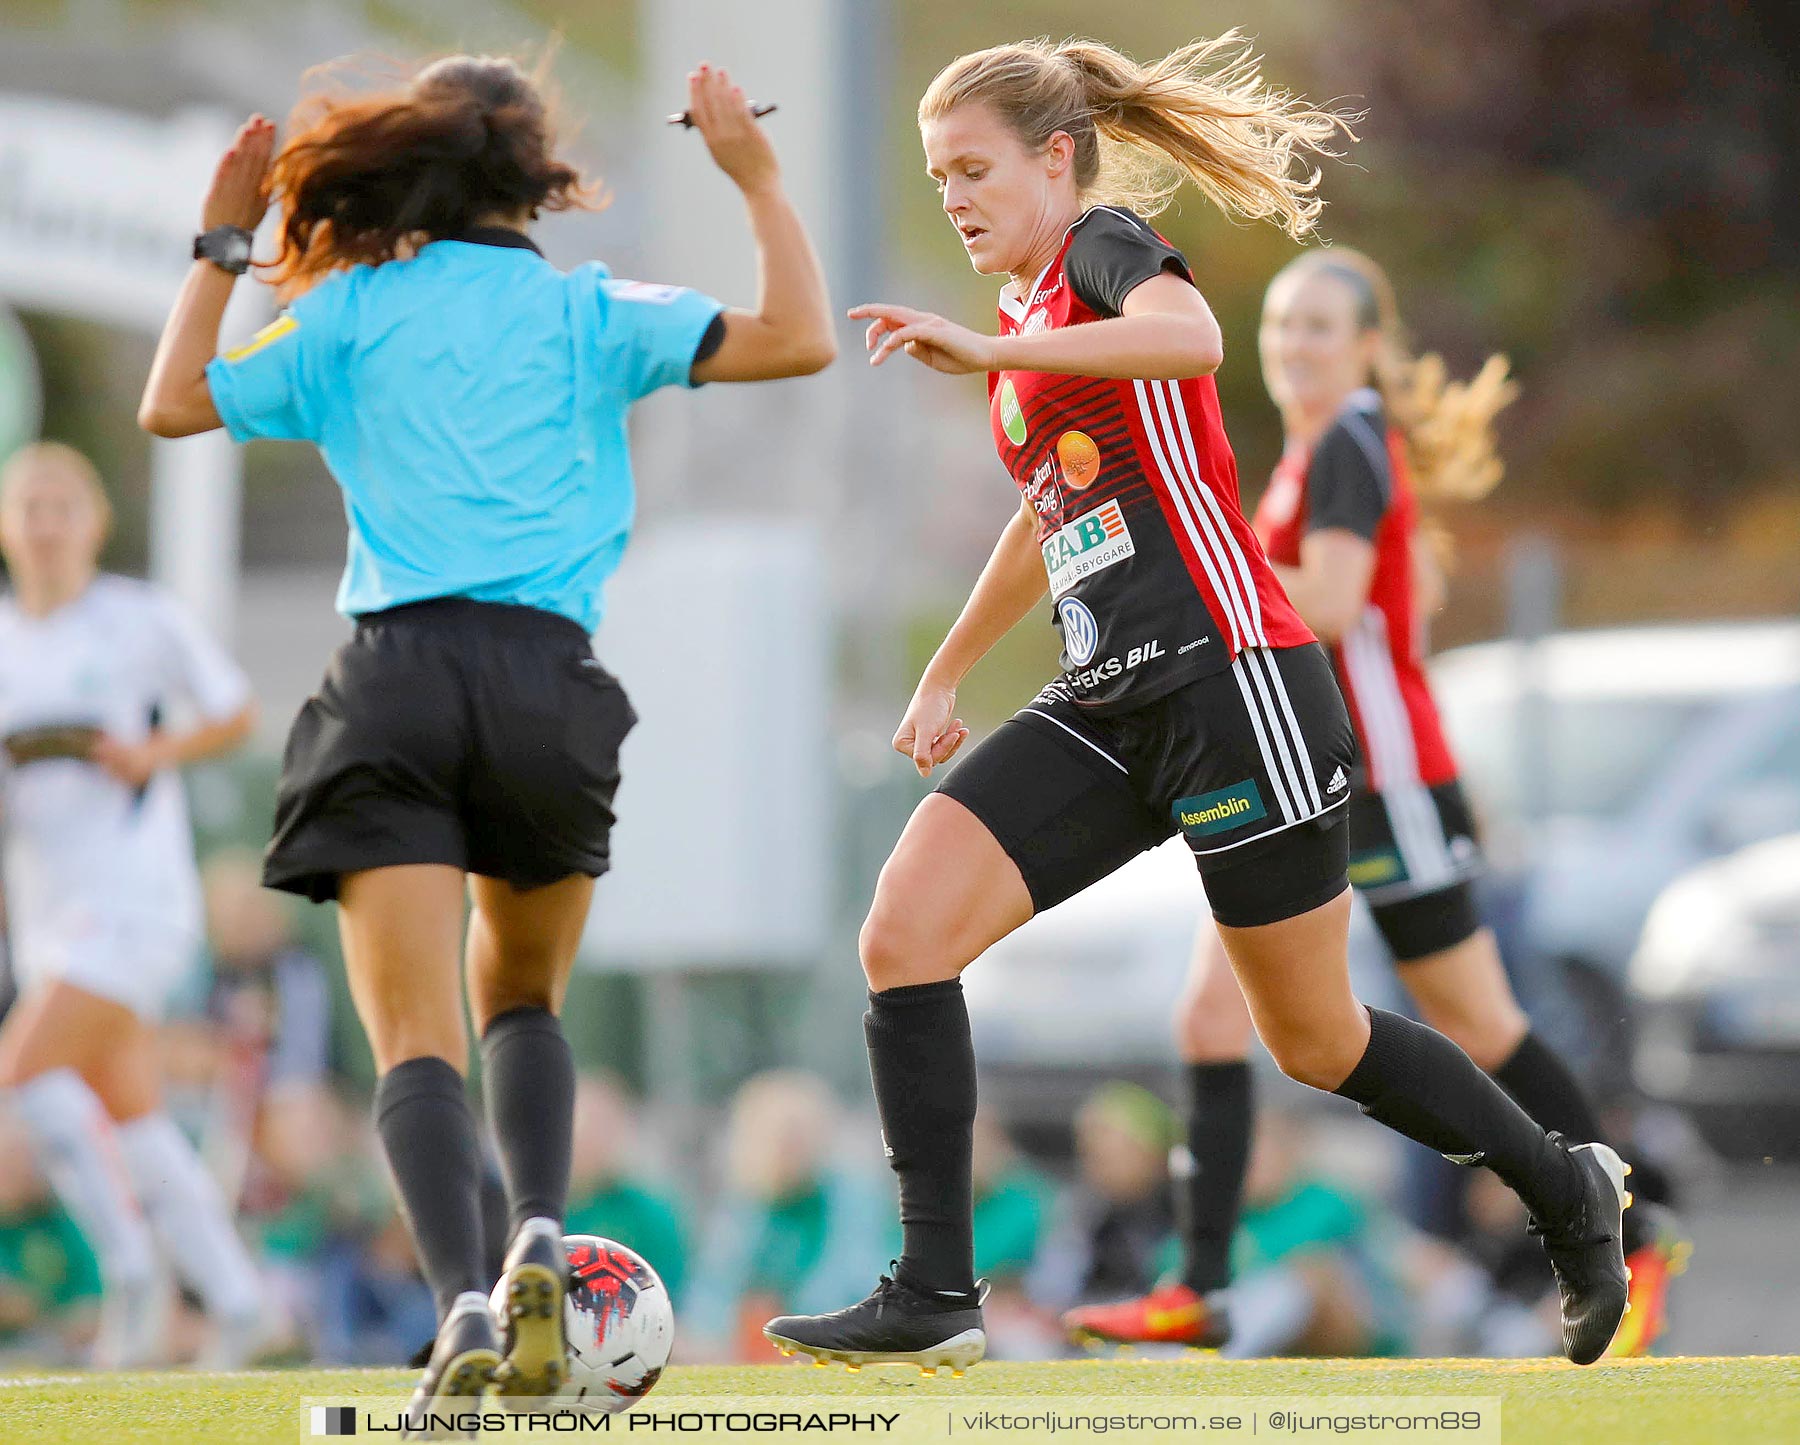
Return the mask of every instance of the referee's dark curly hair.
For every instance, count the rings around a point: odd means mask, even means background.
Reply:
[[[557,157],[551,119],[538,83],[509,58],[454,55],[429,65],[399,94],[348,96],[326,92],[302,102],[293,118],[296,128],[271,169],[274,186],[283,195],[282,256],[275,278],[289,292],[347,264],[379,264],[403,254],[423,237],[457,236],[493,212],[530,216],[592,204],[593,191],[575,167]]]

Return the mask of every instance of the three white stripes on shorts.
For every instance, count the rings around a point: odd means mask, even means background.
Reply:
[[[1233,663],[1231,671],[1239,687],[1284,824],[1294,824],[1326,811],[1307,746],[1273,656],[1261,648],[1241,652]]]

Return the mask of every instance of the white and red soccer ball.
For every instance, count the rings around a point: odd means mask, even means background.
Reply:
[[[569,1235],[563,1239],[570,1277],[565,1302],[565,1326],[570,1355],[570,1373],[557,1398],[571,1408],[614,1412],[628,1409],[654,1387],[670,1357],[674,1333],[673,1309],[668,1291],[648,1261],[627,1246],[594,1235]],[[497,1321],[505,1318],[497,1285],[494,1305]]]

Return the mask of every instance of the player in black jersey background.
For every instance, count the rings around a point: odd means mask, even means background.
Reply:
[[[1386,271],[1364,254],[1338,245],[1306,251],[1270,281],[1258,337],[1265,385],[1282,415],[1286,446],[1253,521],[1296,606],[1333,650],[1335,672],[1357,724],[1361,752],[1349,803],[1350,879],[1367,904],[1420,1017],[1461,1046],[1542,1125],[1576,1138],[1604,1137],[1582,1084],[1536,1033],[1512,990],[1494,935],[1483,923],[1474,885],[1483,865],[1475,825],[1424,666],[1427,618],[1442,599],[1443,570],[1425,534],[1424,504],[1484,497],[1502,475],[1492,420],[1513,396],[1505,358],[1494,356],[1471,382],[1450,382],[1440,357],[1411,353]],[[1080,1306],[1063,1321],[1074,1335],[1126,1343],[1225,1344],[1231,1320],[1231,1254],[1252,1134],[1251,1020],[1213,929],[1201,928],[1176,1018],[1188,1141],[1171,1156],[1182,1261],[1178,1274],[1139,1298]],[[1643,1354],[1663,1327],[1667,1279],[1685,1256],[1678,1222],[1665,1210],[1640,1202],[1622,1220],[1633,1307],[1610,1352]]]
[[[1531,1209],[1562,1286],[1565,1353],[1581,1364],[1601,1355],[1625,1311],[1622,1162],[1607,1148],[1549,1136],[1442,1034],[1357,1002],[1347,976],[1348,883],[1343,804],[1354,754],[1348,717],[1324,656],[1291,608],[1243,515],[1212,381],[1223,343],[1188,263],[1143,222],[1187,180],[1224,209],[1308,233],[1322,206],[1302,157],[1328,149],[1343,122],[1263,83],[1255,56],[1234,33],[1141,66],[1103,44],[1036,41],[963,55],[935,78],[918,111],[929,171],[977,272],[1008,275],[998,339],[898,305],[859,306],[874,364],[900,351],[950,375],[987,371],[996,448],[1022,494],[1021,505],[916,691],[893,742],[926,775],[957,753],[969,732],[954,715],[958,680],[1051,589],[1063,642],[1063,676],[982,744],[916,812],[883,871],[860,945],[871,998],[864,1024],[886,1151],[899,1180],[903,1254],[867,1299],[830,1315],[777,1318],[764,1331],[778,1348],[856,1365],[885,1360],[961,1370],[985,1353],[981,1286],[973,1279],[970,1163],[976,1072],[959,973],[998,938],[1179,830],[1195,851],[1212,910],[1263,1039],[1291,1077],[1356,1100],[1367,1114],[1442,1153],[1493,1167]],[[1168,617],[1142,589],[1181,588],[1191,602]],[[1121,485],[1103,508],[1091,501],[1104,481]]]

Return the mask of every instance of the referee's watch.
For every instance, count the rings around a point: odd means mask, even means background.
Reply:
[[[249,267],[252,245],[252,233],[242,227],[226,224],[215,227],[196,236],[194,241],[192,254],[194,259],[209,261],[222,270],[234,276],[242,276]]]

